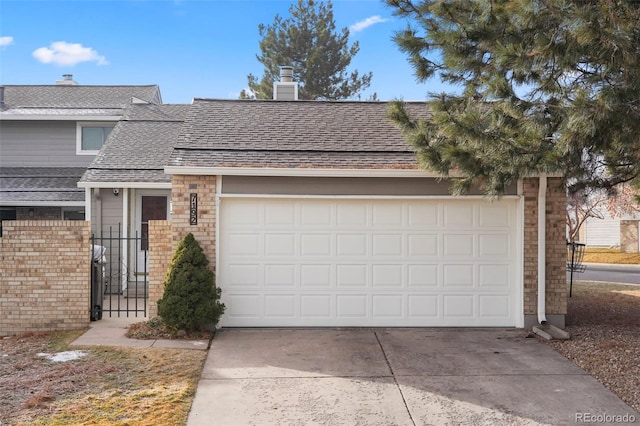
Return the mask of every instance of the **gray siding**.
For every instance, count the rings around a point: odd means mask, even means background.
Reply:
[[[45,122],[29,121],[0,121],[0,167],[87,167],[93,159],[94,155],[76,155],[76,122],[54,121]]]
[[[110,226],[115,236],[118,232],[118,225],[123,223],[122,209],[123,207],[123,197],[122,190],[118,197],[114,196],[111,189],[100,189],[102,209],[101,223],[103,232],[109,232]]]

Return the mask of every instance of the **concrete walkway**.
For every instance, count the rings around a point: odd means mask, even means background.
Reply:
[[[132,324],[148,320],[144,317],[135,317],[105,317],[101,320],[90,323],[90,328],[81,336],[71,343],[71,346],[107,346],[136,347],[143,348],[147,347],[162,348],[184,349],[207,350],[209,346],[209,340],[194,340],[162,339],[150,340],[132,339],[125,336],[128,327]]]
[[[234,329],[218,332],[209,352],[188,420],[188,426],[209,425],[428,425],[469,424],[566,425],[600,420],[599,424],[620,423],[620,419],[640,421],[640,416],[592,377],[546,345],[521,330],[403,329],[295,329],[277,330]]]

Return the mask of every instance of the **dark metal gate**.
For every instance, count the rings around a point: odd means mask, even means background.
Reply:
[[[148,239],[140,237],[136,232],[134,236],[123,236],[121,225],[116,228],[111,227],[98,235],[92,234],[91,271],[91,293],[90,316],[92,321],[101,320],[104,314],[113,317],[146,317],[147,311],[148,285]]]

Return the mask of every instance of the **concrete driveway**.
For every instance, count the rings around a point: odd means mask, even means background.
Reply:
[[[594,379],[546,345],[518,330],[406,329],[238,329],[219,332],[213,340],[189,417],[188,425],[350,425],[543,424],[560,425],[616,419],[611,417],[600,419],[594,416],[632,416],[640,423],[640,416]]]

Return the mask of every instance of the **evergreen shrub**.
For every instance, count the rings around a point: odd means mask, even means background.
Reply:
[[[174,254],[165,279],[163,296],[158,302],[158,314],[168,326],[185,331],[201,330],[208,326],[217,324],[225,309],[224,303],[220,302],[221,289],[215,286],[215,275],[208,267],[209,262],[204,254],[203,250],[190,232],[179,243]]]

